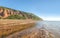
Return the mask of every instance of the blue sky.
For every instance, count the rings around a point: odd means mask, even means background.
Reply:
[[[0,6],[3,6],[11,8],[18,10],[25,11],[25,12],[29,12],[33,13],[42,18],[45,20],[56,20],[54,21],[58,20],[59,22],[60,18],[60,0],[0,0]]]

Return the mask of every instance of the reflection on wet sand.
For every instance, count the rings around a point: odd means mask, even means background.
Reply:
[[[7,37],[5,38],[54,38],[53,34],[52,34],[46,30],[45,29],[41,29],[40,27],[40,29],[36,28],[30,28],[32,29],[27,29],[20,32],[18,32]]]
[[[46,30],[46,26],[48,25],[42,24],[42,22],[37,22],[35,26],[34,27],[22,30],[23,31],[16,32],[6,37],[7,38],[55,38],[55,34],[54,36],[53,32],[50,32],[52,31],[47,28]]]

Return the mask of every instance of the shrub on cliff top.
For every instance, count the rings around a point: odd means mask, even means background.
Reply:
[[[26,18],[19,15],[11,15],[6,18],[7,19],[26,19]]]

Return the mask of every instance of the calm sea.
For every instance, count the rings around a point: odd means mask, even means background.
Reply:
[[[47,30],[56,36],[54,37],[56,38],[60,38],[60,21],[39,21],[41,22],[37,22],[36,27],[39,28],[43,28]]]

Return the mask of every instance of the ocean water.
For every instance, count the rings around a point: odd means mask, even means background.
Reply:
[[[60,38],[60,21],[39,21],[41,22],[37,22],[37,26],[35,27],[39,28],[43,28],[47,30],[52,33],[55,37],[56,38]]]

